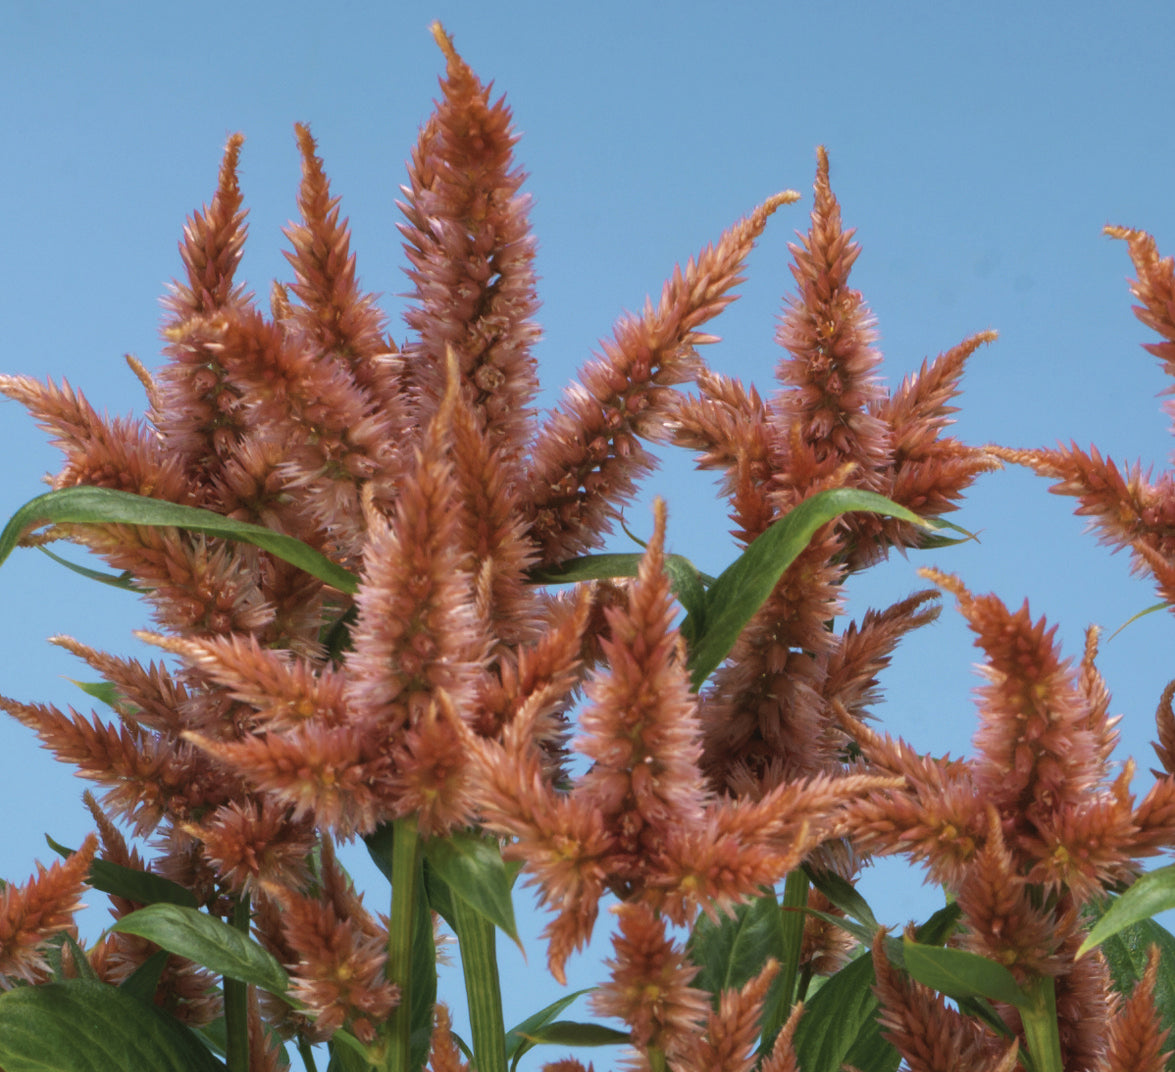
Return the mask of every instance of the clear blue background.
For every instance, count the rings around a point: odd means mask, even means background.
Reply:
[[[543,404],[549,406],[623,309],[637,309],[673,269],[772,192],[794,186],[806,199],[778,213],[751,259],[742,298],[715,325],[725,341],[705,352],[713,366],[773,391],[775,321],[790,283],[787,243],[806,226],[817,143],[830,149],[833,187],[864,249],[852,278],[877,315],[889,384],[975,331],[996,327],[1001,339],[972,357],[955,431],[968,441],[1027,446],[1093,442],[1116,459],[1166,466],[1171,425],[1155,397],[1168,382],[1141,344],[1154,338],[1130,313],[1127,248],[1100,235],[1106,222],[1150,229],[1165,254],[1175,253],[1175,204],[1172,200],[1175,7],[1168,3],[593,3],[337,3],[75,4],[8,0],[0,33],[0,368],[70,380],[101,410],[142,412],[142,390],[120,355],[158,364],[159,294],[180,268],[176,247],[185,216],[211,196],[226,135],[246,133],[241,179],[252,229],[242,272],[263,297],[272,278],[289,278],[279,229],[293,216],[299,169],[292,124],[309,122],[351,225],[363,285],[381,293],[399,339],[405,280],[394,204],[417,129],[428,113],[444,63],[427,30],[440,17],[469,63],[513,104],[540,248]],[[1110,557],[1040,478],[1012,470],[982,478],[956,520],[981,534],[980,544],[895,561],[852,583],[850,612],[883,605],[922,585],[914,568],[932,562],[1058,623],[1067,652],[1078,656],[1087,622],[1113,629],[1157,598],[1122,555]],[[89,670],[43,641],[61,631],[117,652],[139,651],[130,633],[147,619],[131,596],[84,584],[34,552],[18,551],[0,573],[1,691],[10,696],[86,706],[67,678]],[[904,643],[885,679],[884,727],[928,751],[966,753],[975,727],[971,637],[949,602],[940,622]],[[77,779],[39,750],[27,729],[0,721],[0,875],[20,882],[47,853],[41,833],[76,844],[88,829]],[[1138,757],[1145,790],[1156,700],[1173,669],[1171,616],[1156,613],[1105,644],[1101,664],[1122,719],[1123,753]],[[716,573],[735,553],[712,482],[681,454],[646,485],[669,502],[671,546]],[[5,517],[36,493],[59,457],[16,404],[0,407],[0,510]],[[939,903],[905,865],[882,865],[865,878],[881,919],[897,924]],[[529,970],[507,961],[507,1017],[520,1017],[554,997],[535,920],[527,924]],[[574,986],[600,979],[608,916],[591,953],[575,963]],[[373,908],[382,908],[385,888],[352,856]],[[648,528],[644,506],[628,511],[634,526]]]

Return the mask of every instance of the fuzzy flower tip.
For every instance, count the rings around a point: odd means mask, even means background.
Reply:
[[[49,868],[38,867],[38,874],[23,886],[5,885],[0,892],[0,988],[8,989],[17,980],[32,983],[44,982],[48,972],[48,964],[41,948],[45,940],[62,931],[73,931],[73,915],[81,906],[80,898],[98,845],[98,837],[92,834],[87,837],[80,850]]]

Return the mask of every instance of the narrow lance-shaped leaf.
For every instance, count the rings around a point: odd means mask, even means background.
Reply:
[[[284,994],[288,986],[288,976],[276,958],[255,941],[223,922],[197,910],[169,904],[154,904],[122,918],[111,929],[118,932],[134,934],[152,941],[171,952],[188,958],[218,974],[260,987],[276,994]]]
[[[351,594],[357,592],[358,582],[355,576],[313,548],[294,538],[257,525],[232,520],[210,511],[112,489],[78,486],[52,491],[29,501],[12,516],[0,536],[0,565],[11,554],[23,533],[33,526],[45,523],[76,524],[97,524],[112,523],[156,527],[173,527],[252,544],[296,566],[341,591]]]
[[[506,1035],[506,1048],[507,1058],[511,1063],[512,1072],[516,1068],[520,1058],[534,1046],[536,1033],[583,995],[591,992],[590,989],[582,989],[561,998],[523,1020],[508,1031]]]
[[[1082,956],[1119,931],[1175,907],[1175,864],[1146,873],[1138,878],[1132,886],[1113,902],[1091,930],[1077,951],[1077,957]]]
[[[100,859],[95,859],[92,863],[86,881],[93,888],[107,894],[144,904],[167,903],[196,908],[197,902],[194,894],[185,887],[161,876]],[[72,857],[74,850],[61,845],[45,834],[45,839],[51,849],[64,858]]]
[[[1001,964],[973,953],[955,949],[926,946],[907,939],[903,939],[904,967],[913,978],[951,998],[981,997],[1010,1004],[1022,1009],[1030,1004],[1030,998],[1021,988],[1009,970]]]
[[[696,691],[728,654],[745,626],[767,599],[785,571],[807,546],[818,529],[844,512],[862,511],[894,517],[928,529],[936,527],[931,522],[878,494],[862,490],[839,488],[821,492],[805,500],[769,527],[720,575],[706,593],[704,628],[699,630],[688,618],[681,628],[684,635],[696,637],[690,656],[691,681]]]

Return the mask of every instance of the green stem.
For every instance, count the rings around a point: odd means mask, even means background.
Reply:
[[[797,868],[787,875],[780,912],[780,971],[770,991],[771,996],[763,1014],[760,1053],[768,1053],[787,1019],[796,996],[796,987],[803,936],[805,917],[802,910],[807,906],[809,882],[802,869]]]
[[[496,951],[496,938],[494,925],[456,894],[452,898],[452,907],[460,951],[470,1018],[475,1066],[479,1072],[506,1072],[505,1029]]]
[[[387,1022],[387,1048],[384,1058],[384,1072],[410,1072],[411,1002],[411,968],[413,925],[418,872],[420,867],[420,847],[418,830],[415,817],[410,815],[395,821],[392,854],[392,894],[386,976],[399,987],[400,997]]]
[[[223,981],[226,1034],[226,1064],[229,1072],[249,1072],[248,1004],[247,983],[225,977]],[[232,924],[235,929],[248,936],[250,926],[250,900],[248,894],[242,893],[237,898],[234,904]]]
[[[306,1072],[317,1072],[317,1068],[312,1045],[307,1041],[305,1037],[299,1034],[297,1040],[297,1049],[305,1067]]]
[[[1051,977],[1041,975],[1023,986],[1032,1001],[1029,1005],[1019,1009],[1021,1020],[1035,1072],[1063,1072],[1056,1008],[1055,984]]]

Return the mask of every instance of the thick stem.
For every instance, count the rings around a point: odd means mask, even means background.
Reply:
[[[388,939],[387,977],[399,987],[399,1002],[392,1011],[387,1024],[387,1048],[384,1060],[384,1072],[410,1072],[411,1000],[411,972],[413,925],[417,885],[416,878],[420,866],[419,851],[419,836],[415,817],[410,815],[395,821],[392,855],[392,897]]]
[[[228,1072],[249,1072],[248,1002],[247,983],[225,977],[223,981],[226,1034],[226,1063]],[[248,894],[242,892],[235,901],[232,922],[233,928],[248,936],[250,926],[250,900]]]
[[[1040,976],[1025,984],[1024,988],[1031,999],[1031,1005],[1019,1009],[1021,1020],[1035,1072],[1063,1072],[1063,1067],[1056,1010],[1055,984],[1052,977]]]
[[[496,952],[495,926],[455,894],[452,903],[465,982],[472,1034],[474,1062],[478,1072],[506,1072],[505,1029]]]

